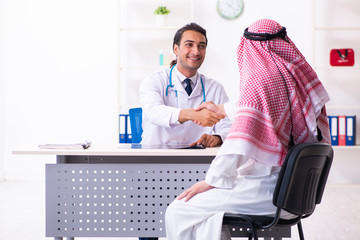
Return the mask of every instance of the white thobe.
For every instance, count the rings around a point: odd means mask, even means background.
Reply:
[[[212,127],[202,127],[190,121],[181,124],[178,120],[179,114],[181,109],[195,108],[203,102],[203,93],[205,92],[206,101],[211,101],[216,104],[220,104],[228,102],[228,97],[222,85],[218,82],[198,73],[194,76],[190,78],[193,90],[189,97],[182,83],[186,77],[179,72],[174,66],[171,79],[173,87],[168,87],[169,81],[170,69],[166,69],[153,74],[144,79],[140,86],[139,92],[140,98],[140,104],[143,110],[143,127],[142,144],[190,144],[198,140],[204,134],[215,135],[219,135],[224,141],[231,126],[231,121],[226,117]],[[200,79],[202,79],[204,88],[202,86]]]
[[[273,193],[280,169],[280,167],[273,167],[264,165],[241,155],[222,155],[216,157],[211,164],[205,179],[207,183],[215,187],[208,191],[196,195],[187,202],[183,200],[174,200],[167,209],[165,217],[166,221],[166,230],[167,240],[219,240],[221,235],[223,214],[229,212],[259,215],[271,215],[275,213],[275,208],[272,202]]]

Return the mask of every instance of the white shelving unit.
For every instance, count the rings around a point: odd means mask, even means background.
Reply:
[[[360,84],[360,16],[357,11],[358,7],[358,0],[313,0],[313,53],[312,64],[326,88],[330,96],[331,100],[327,106],[327,111],[328,115],[357,115],[357,131],[356,135],[357,145],[353,146],[334,146],[334,159],[329,178],[329,183],[342,184],[356,184],[360,183],[360,178],[358,171],[360,164],[359,158],[360,154],[360,93],[359,95]],[[349,48],[354,49],[355,55],[355,65],[351,67],[331,67],[329,61],[330,49]]]
[[[139,106],[138,97],[138,88],[142,80],[148,75],[156,71],[167,67],[172,58],[172,45],[173,37],[176,31],[185,24],[194,20],[194,0],[186,0],[182,1],[170,0],[163,1],[123,0],[118,0],[119,11],[118,28],[119,49],[118,84],[118,113],[126,113],[130,108]],[[153,13],[158,6],[165,6],[170,9],[170,13],[167,17],[167,24],[163,26],[158,26]],[[164,66],[159,65],[159,59],[160,51],[162,51],[164,56]]]
[[[357,11],[358,2],[354,0],[313,0],[313,53],[312,64],[329,93],[331,100],[327,106],[328,115],[357,115],[357,126],[359,126],[360,116],[360,94],[357,93],[360,86],[360,69],[359,65],[360,43],[360,17]],[[338,48],[352,48],[355,52],[355,65],[352,67],[331,67],[329,61],[329,54],[331,49],[336,49]],[[347,149],[360,148],[360,145],[348,147],[335,147],[338,149]],[[358,143],[360,138],[360,132],[358,127],[356,137]]]

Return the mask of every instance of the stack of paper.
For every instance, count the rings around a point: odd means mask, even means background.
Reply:
[[[86,149],[90,147],[91,146],[91,142],[86,141],[82,143],[63,144],[43,144],[39,145],[39,148],[42,149]]]

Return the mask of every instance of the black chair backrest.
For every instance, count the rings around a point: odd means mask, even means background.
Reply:
[[[284,162],[280,172],[278,181],[274,191],[273,204],[278,207],[296,215],[301,216],[311,215],[315,209],[316,204],[320,204],[321,200],[333,158],[333,150],[330,145],[322,143],[303,143],[296,145],[290,149]]]

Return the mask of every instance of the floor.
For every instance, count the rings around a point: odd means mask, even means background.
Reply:
[[[45,191],[45,183],[41,180],[9,180],[4,182],[0,182],[0,240],[42,240],[53,239],[45,237],[45,201],[44,197]],[[360,234],[359,224],[360,220],[360,184],[328,184],[322,202],[311,217],[303,221],[303,226],[306,239],[311,240],[330,240],[357,239]],[[292,239],[298,239],[296,228],[292,228]],[[100,240],[100,238],[75,238],[82,240]],[[110,239],[134,240],[137,238],[107,238]]]

